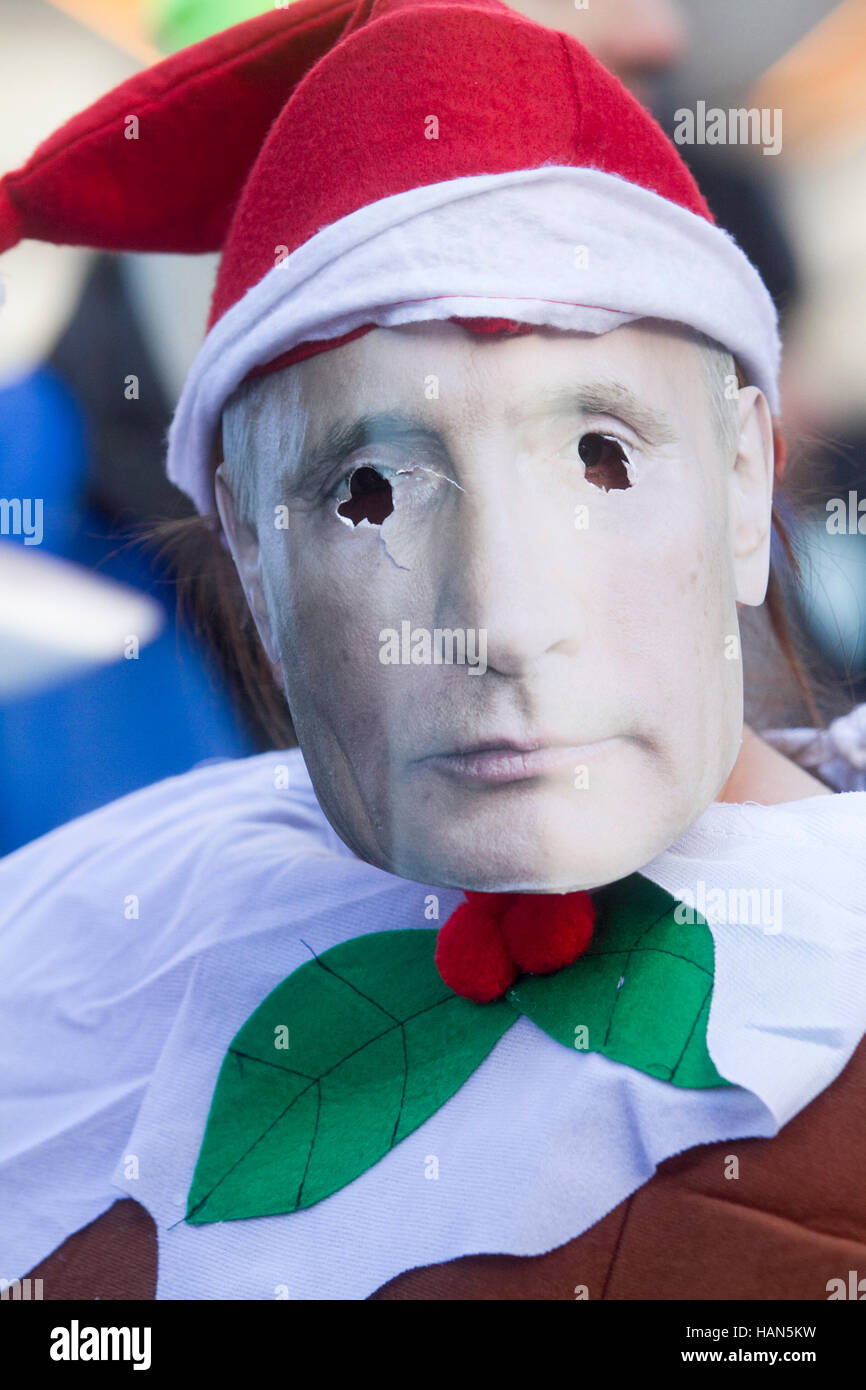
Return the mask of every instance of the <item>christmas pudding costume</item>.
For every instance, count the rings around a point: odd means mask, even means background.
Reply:
[[[275,926],[261,847],[245,864],[242,903],[227,879],[212,941],[193,904],[178,918],[185,873],[206,863],[224,806],[240,818],[250,769],[199,771],[108,808],[128,859],[137,836],[151,847],[147,882],[164,930],[143,944],[128,986],[159,1046],[133,1059],[139,1040],[113,1045],[119,1070],[94,1103],[111,1156],[113,1195],[125,1190],[158,1216],[161,1296],[225,1296],[225,1269],[250,1266],[238,1249],[251,1238],[263,1264],[288,1259],[307,1281],[291,1297],[342,1296],[331,1221],[370,1249],[346,1276],[349,1297],[826,1297],[827,1281],[863,1262],[866,1210],[816,1156],[818,1123],[833,1123],[842,1184],[851,1183],[850,1154],[863,1134],[864,955],[855,927],[864,885],[856,866],[864,816],[859,793],[791,816],[736,817],[743,808],[710,806],[689,840],[623,883],[549,904],[525,895],[448,894],[443,929],[402,926],[421,889],[357,861],[328,827],[294,755],[291,803],[276,817],[279,871],[293,835],[298,855],[274,942],[225,955],[252,912],[260,940]],[[774,308],[755,268],[713,220],[689,172],[656,123],[578,43],[486,0],[380,0],[330,5],[303,0],[205,41],[136,76],[66,125],[0,186],[0,250],[26,237],[117,249],[222,253],[207,336],[188,376],[170,432],[167,471],[207,516],[213,511],[214,446],[223,406],[241,381],[338,347],[374,327],[448,318],[475,332],[530,332],[540,326],[598,335],[647,317],[686,326],[723,344],[777,412],[779,345]],[[59,1193],[48,1233],[21,1217],[10,1260],[37,1259],[51,1296],[154,1296],[155,1227],[127,1203],[108,1208],[105,1180],[88,1169],[71,1199]],[[724,862],[719,893],[760,880],[763,835],[778,873],[792,876],[814,847],[839,846],[834,937],[811,886],[790,888],[785,941],[721,930],[730,920],[710,903],[692,915],[688,948],[679,946],[681,862]],[[33,939],[57,929],[25,891],[65,855],[71,899],[90,893],[76,865],[94,875],[103,812],[10,860],[6,898]],[[438,1188],[451,1215],[431,1214],[416,1248],[394,1197],[394,1232],[384,1233],[383,1177],[423,1158],[433,1194],[442,1147],[464,1153],[463,1192]],[[460,1207],[491,1186],[478,1145],[478,1112],[508,1159],[501,1208],[480,1201],[479,1226],[470,1233]],[[265,1055],[287,1012],[307,1019],[288,1059]],[[96,1287],[92,1261],[114,1271],[113,1240],[126,1251],[131,1281]],[[249,821],[264,847],[274,823],[250,780]],[[180,809],[187,815],[183,873],[166,848]],[[580,1084],[575,1113],[546,1134],[560,1096]],[[350,914],[384,894],[366,932]],[[175,983],[148,1004],[146,987],[164,973]],[[549,1089],[537,1124],[531,1121],[531,1093]],[[106,969],[129,969],[106,943]],[[749,1179],[731,1188],[733,1157]],[[75,1127],[58,1115],[57,1144]]]

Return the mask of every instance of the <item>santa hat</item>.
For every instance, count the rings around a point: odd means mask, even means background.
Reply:
[[[132,78],[65,125],[23,167],[0,182],[0,251],[26,237],[119,250],[222,253],[207,336],[192,365],[170,430],[167,470],[204,513],[213,510],[213,445],[222,407],[239,382],[266,364],[272,369],[339,345],[369,328],[447,317],[481,330],[540,326],[599,334],[645,316],[685,325],[722,343],[778,411],[779,340],[774,306],[757,272],[729,235],[717,227],[687,167],[655,121],[579,42],[510,11],[497,0],[298,0],[183,51]]]

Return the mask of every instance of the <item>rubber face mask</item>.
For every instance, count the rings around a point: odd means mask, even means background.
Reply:
[[[684,333],[642,321],[598,337],[539,330],[525,336],[481,338],[447,322],[376,331],[290,368],[303,426],[256,445],[258,561],[270,628],[299,742],[322,807],[342,839],[364,860],[413,880],[485,891],[570,891],[609,883],[648,863],[698,817],[725,784],[743,736],[731,476],[698,346]]]

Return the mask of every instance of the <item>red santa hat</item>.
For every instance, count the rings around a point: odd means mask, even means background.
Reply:
[[[213,444],[222,406],[245,377],[337,346],[371,327],[453,318],[478,330],[540,326],[599,334],[646,316],[700,330],[728,348],[778,412],[779,343],[775,309],[757,272],[729,235],[718,228],[679,153],[647,112],[576,40],[532,22],[492,0],[298,0],[183,51],[132,78],[66,124],[0,185],[0,252],[25,237],[120,250],[222,253],[207,335],[190,371],[169,433],[168,473],[204,513],[213,510]]]

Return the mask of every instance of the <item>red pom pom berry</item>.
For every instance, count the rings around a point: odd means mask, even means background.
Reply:
[[[499,922],[503,909],[502,897],[510,899],[510,895],[471,893],[466,903],[460,905],[439,930],[435,955],[435,963],[444,981],[455,993],[480,1003],[489,1002],[500,997],[516,979],[519,971],[509,954],[500,930]]]
[[[590,895],[584,891],[565,894],[519,894],[504,914],[501,929],[509,954],[523,973],[544,974],[556,971],[573,962],[589,945],[594,927],[595,909]]]
[[[467,901],[456,909],[439,931],[435,959],[440,975],[455,993],[478,1002],[489,1002],[502,996],[520,973],[544,974],[554,972],[573,962],[590,945],[596,912],[590,895],[586,891],[567,894],[524,894],[467,892]]]

